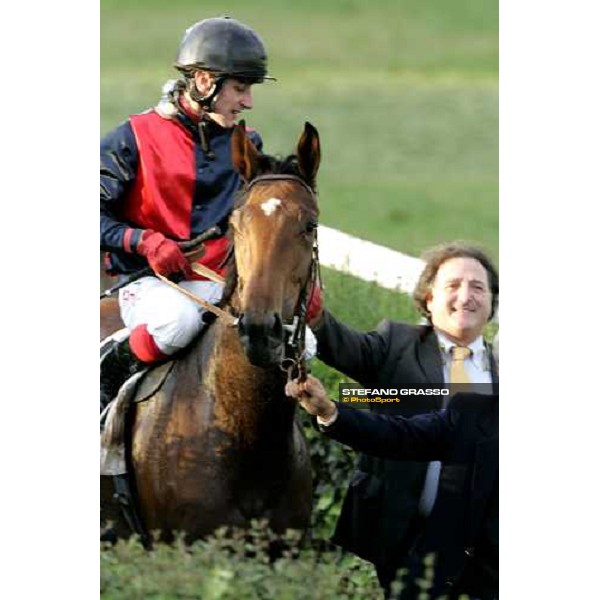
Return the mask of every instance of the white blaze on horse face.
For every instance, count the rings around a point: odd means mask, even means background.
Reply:
[[[270,216],[281,204],[281,200],[277,198],[270,198],[261,204],[260,206],[266,216]]]

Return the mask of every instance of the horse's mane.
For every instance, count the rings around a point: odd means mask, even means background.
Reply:
[[[267,174],[292,175],[298,177],[304,181],[305,179],[299,167],[297,155],[293,154],[283,157],[260,154],[259,156],[257,172],[255,177]],[[222,297],[217,306],[221,308],[228,305],[235,290],[237,285],[237,268],[233,248],[233,237],[231,229],[227,230],[227,236],[229,244],[226,258],[223,264],[226,270],[227,274],[225,285]],[[246,191],[243,186],[236,193],[234,197],[234,209],[241,207],[244,203],[246,199]],[[314,182],[307,182],[309,186],[314,189]]]

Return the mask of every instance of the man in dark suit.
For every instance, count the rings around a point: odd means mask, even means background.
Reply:
[[[325,310],[310,324],[318,339],[318,358],[367,387],[398,387],[403,385],[444,384],[459,382],[452,377],[462,367],[462,382],[475,384],[474,391],[498,389],[497,369],[490,349],[483,339],[482,331],[497,309],[499,290],[498,273],[491,261],[479,248],[460,242],[451,242],[434,248],[424,255],[426,264],[414,293],[415,304],[429,323],[417,326],[385,320],[373,332],[359,332],[343,324]],[[444,469],[431,479],[433,465],[364,455],[360,457],[346,496],[332,541],[375,564],[380,582],[386,589],[395,578],[397,569],[422,532],[434,506],[443,500],[436,493],[452,475]],[[442,408],[441,396],[414,396],[405,398],[402,403],[385,405],[380,412],[391,414],[412,415]],[[458,350],[466,352],[461,358],[455,354]]]
[[[311,375],[305,383],[290,382],[286,389],[288,395],[298,398],[304,409],[316,417],[320,429],[330,437],[368,455],[381,458],[420,461],[442,460],[446,474],[452,474],[439,489],[438,500],[411,550],[403,555],[398,566],[407,570],[416,578],[427,578],[422,562],[423,557],[433,554],[434,567],[426,590],[430,599],[444,596],[451,599],[463,594],[482,600],[498,599],[498,395],[456,394],[451,408],[409,418],[356,410],[329,400],[321,383]],[[411,583],[401,591],[401,597],[418,598],[419,591]],[[381,516],[372,513],[370,520],[371,527]]]

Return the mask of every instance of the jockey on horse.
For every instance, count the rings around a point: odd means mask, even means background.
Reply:
[[[267,56],[263,42],[251,28],[230,17],[202,19],[187,30],[181,43],[175,67],[181,74],[181,79],[165,84],[161,101],[156,108],[131,117],[105,136],[101,142],[100,203],[101,248],[106,251],[106,271],[124,277],[149,266],[149,274],[119,289],[119,309],[129,334],[126,339],[115,338],[101,359],[101,409],[110,402],[126,379],[149,364],[164,360],[187,346],[203,328],[203,308],[157,277],[177,276],[180,287],[213,303],[220,299],[223,285],[196,273],[178,243],[192,238],[216,225],[225,230],[236,192],[240,185],[240,177],[233,167],[230,144],[232,129],[242,111],[253,108],[252,86],[267,79]],[[222,236],[205,242],[203,256],[194,260],[221,275],[228,241]],[[250,130],[249,137],[260,151],[263,142],[257,132]]]

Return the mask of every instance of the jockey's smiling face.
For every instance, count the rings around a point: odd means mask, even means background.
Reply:
[[[236,123],[242,111],[247,110],[251,110],[253,106],[252,89],[252,84],[246,83],[229,77],[224,83],[215,101],[215,110],[210,116],[223,127],[233,127]]]
[[[448,259],[440,265],[432,285],[427,304],[433,326],[459,345],[465,345],[469,344],[482,334],[485,325],[491,314],[492,295],[489,288],[487,271],[479,261],[472,258],[461,257]]]
[[[243,110],[251,110],[253,106],[252,89],[253,84],[241,81],[234,78],[227,78],[223,84],[214,102],[214,111],[210,113],[211,118],[220,125],[225,128],[229,128],[234,127]],[[214,83],[214,78],[211,74],[204,72],[198,72],[196,75],[196,85],[199,91],[203,95],[207,95]]]

